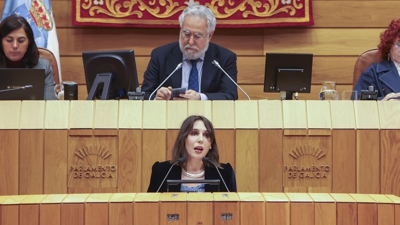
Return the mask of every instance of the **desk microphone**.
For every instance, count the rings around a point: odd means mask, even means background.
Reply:
[[[211,159],[207,157],[203,157],[202,160],[204,163],[211,162],[215,167],[225,187],[228,192],[230,192],[220,172],[217,166]]]
[[[23,90],[29,88],[33,88],[33,86],[31,85],[27,85],[23,86],[7,86],[7,89],[0,90],[0,92],[4,92],[18,90]]]
[[[148,100],[151,100],[152,95],[168,80],[176,71],[182,67],[182,63],[183,62],[179,63],[175,69],[166,77],[163,81],[151,94]],[[155,97],[154,101],[156,99]]]
[[[157,193],[158,193],[161,187],[165,181],[170,172],[174,165],[175,166],[177,164],[181,164],[185,162],[185,158],[179,158],[176,162],[172,164],[170,168],[164,178],[156,192]]]
[[[247,93],[231,78],[228,74],[220,65],[216,60],[213,60],[212,63],[213,64],[219,68],[234,84],[245,94],[249,101],[250,100],[251,100]]]

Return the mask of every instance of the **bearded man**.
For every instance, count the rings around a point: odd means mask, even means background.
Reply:
[[[199,4],[194,4],[187,7],[182,13],[179,18],[180,25],[179,42],[171,43],[157,48],[152,51],[150,61],[144,75],[144,79],[142,85],[142,91],[145,92],[145,99],[170,100],[173,88],[186,88],[186,92],[179,94],[174,100],[238,100],[237,87],[223,71],[223,70],[237,83],[237,73],[236,54],[225,48],[210,42],[215,30],[216,24],[216,19],[214,13],[208,8]],[[221,66],[222,70],[216,66],[217,63]],[[171,74],[175,69],[175,73]],[[171,76],[166,80],[169,75]]]

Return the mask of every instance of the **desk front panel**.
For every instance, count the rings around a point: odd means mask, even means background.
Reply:
[[[146,192],[149,183],[152,165],[156,161],[168,160],[181,122],[188,116],[194,113],[207,116],[215,126],[221,162],[230,162],[236,171],[238,191],[263,192],[316,192],[400,194],[400,175],[399,129],[392,123],[400,123],[391,116],[400,110],[398,105],[383,102],[321,101],[259,101],[170,102],[110,101],[51,101],[38,103],[7,101],[1,101],[0,118],[15,122],[0,124],[0,178],[5,181],[0,187],[0,194],[42,194],[112,192]],[[17,114],[8,108],[19,109]],[[34,118],[30,112],[34,110]],[[229,113],[226,117],[221,115]]]

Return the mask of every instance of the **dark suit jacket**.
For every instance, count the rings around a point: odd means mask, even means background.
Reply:
[[[373,85],[376,90],[378,90],[378,99],[381,99],[390,93],[395,92],[395,93],[400,92],[400,79],[399,74],[392,60],[388,61],[384,60],[379,63],[374,63],[369,66],[361,75],[356,85],[355,89],[360,97],[361,90],[367,90],[368,86]]]
[[[152,167],[152,172],[149,186],[147,192],[156,192],[166,175],[172,164],[168,160],[163,162],[156,162]],[[230,192],[237,192],[236,181],[234,171],[232,167],[229,163],[225,164],[220,163],[223,169],[219,169],[222,176]],[[181,180],[181,166],[175,165],[171,170],[167,178],[161,187],[159,192],[167,192],[167,180]],[[221,180],[219,175],[215,167],[205,167],[205,179],[216,179]],[[211,185],[205,184],[205,192],[217,192],[219,188],[215,185]],[[172,185],[168,188],[170,192],[180,192],[181,185]],[[226,188],[222,181],[220,183],[220,192],[227,192]]]
[[[217,60],[221,66],[231,77],[237,83],[237,75],[236,54],[227,49],[210,42],[209,47],[205,54],[201,83],[201,92],[207,96],[209,100],[238,100],[237,87],[219,68],[212,64],[212,60]],[[177,41],[157,48],[152,51],[150,61],[144,75],[144,79],[142,85],[142,89],[145,93],[145,100],[149,99],[150,95],[176,67],[182,60],[183,56]],[[182,69],[178,69],[163,85],[164,87],[181,88]],[[154,98],[155,94],[151,97]]]

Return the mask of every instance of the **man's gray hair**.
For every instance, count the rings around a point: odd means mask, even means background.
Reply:
[[[205,18],[207,22],[207,33],[210,33],[214,31],[216,26],[216,19],[214,14],[211,9],[205,6],[197,4],[192,4],[185,9],[179,17],[180,28],[181,27],[182,28],[184,20],[186,16],[197,16],[201,18]]]

